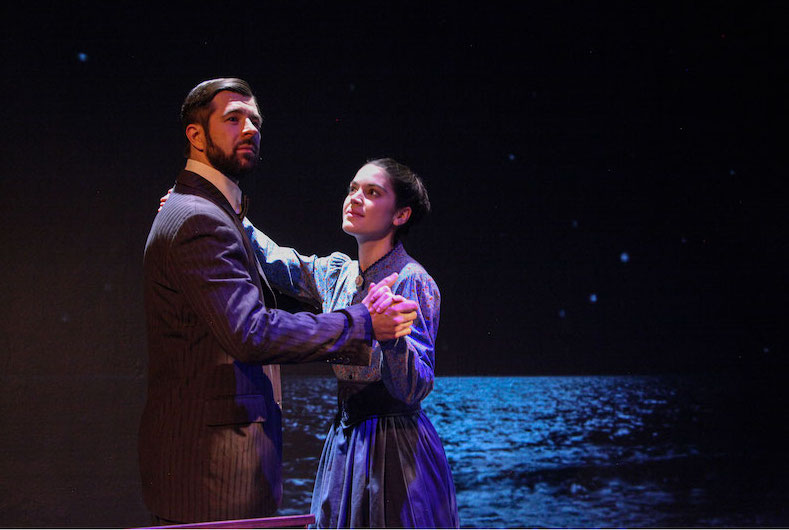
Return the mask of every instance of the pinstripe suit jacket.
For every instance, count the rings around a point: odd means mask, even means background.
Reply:
[[[190,522],[266,516],[275,513],[282,496],[281,465],[281,418],[278,363],[324,361],[363,365],[370,363],[372,327],[368,312],[361,304],[328,314],[290,313],[272,309],[273,293],[264,296],[268,286],[239,219],[223,195],[211,183],[194,173],[182,170],[173,193],[154,221],[145,248],[145,305],[149,348],[148,395],[140,426],[139,450],[143,495],[146,505],[156,516],[175,521]]]

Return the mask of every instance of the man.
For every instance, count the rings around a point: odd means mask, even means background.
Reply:
[[[409,334],[417,304],[393,297],[383,281],[362,303],[323,316],[306,313],[292,314],[275,309],[276,301],[258,264],[241,223],[244,202],[238,182],[254,168],[259,149],[261,116],[249,84],[239,79],[215,79],[198,84],[185,98],[181,115],[188,143],[186,169],[179,174],[173,193],[154,221],[145,248],[145,301],[149,349],[149,381],[147,401],[140,426],[139,452],[144,501],[157,521],[181,523],[267,516],[276,512],[282,497],[279,363],[326,362],[369,365],[372,339],[382,341]],[[391,304],[383,313],[367,310],[378,296],[377,306]]]

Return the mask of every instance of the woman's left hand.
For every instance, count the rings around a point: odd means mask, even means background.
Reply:
[[[392,273],[378,283],[371,283],[368,289],[368,293],[361,302],[367,308],[370,313],[374,313],[374,304],[383,296],[392,294],[390,288],[394,283],[398,277],[398,273]]]
[[[392,305],[406,301],[406,298],[400,295],[395,294],[389,291],[382,294],[375,302],[370,309],[371,312],[382,313],[388,308]]]
[[[160,198],[160,205],[157,211],[157,212],[161,211],[162,208],[168,199],[170,195],[173,191],[173,188],[170,188],[165,195]]]

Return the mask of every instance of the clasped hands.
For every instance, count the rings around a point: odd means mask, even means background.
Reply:
[[[380,342],[399,338],[411,333],[411,326],[417,315],[416,311],[418,307],[417,303],[402,296],[393,293],[390,288],[398,277],[398,273],[392,273],[377,284],[371,283],[367,294],[361,303],[365,305],[370,313],[375,337]]]

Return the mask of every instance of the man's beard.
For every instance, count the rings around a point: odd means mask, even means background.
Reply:
[[[238,182],[242,180],[252,172],[256,165],[257,161],[257,153],[250,159],[241,160],[234,149],[239,146],[234,147],[233,152],[229,155],[225,153],[213,143],[210,134],[206,134],[206,138],[207,142],[206,157],[213,167],[232,179]],[[245,145],[245,142],[238,145]],[[255,145],[249,142],[249,145]]]

